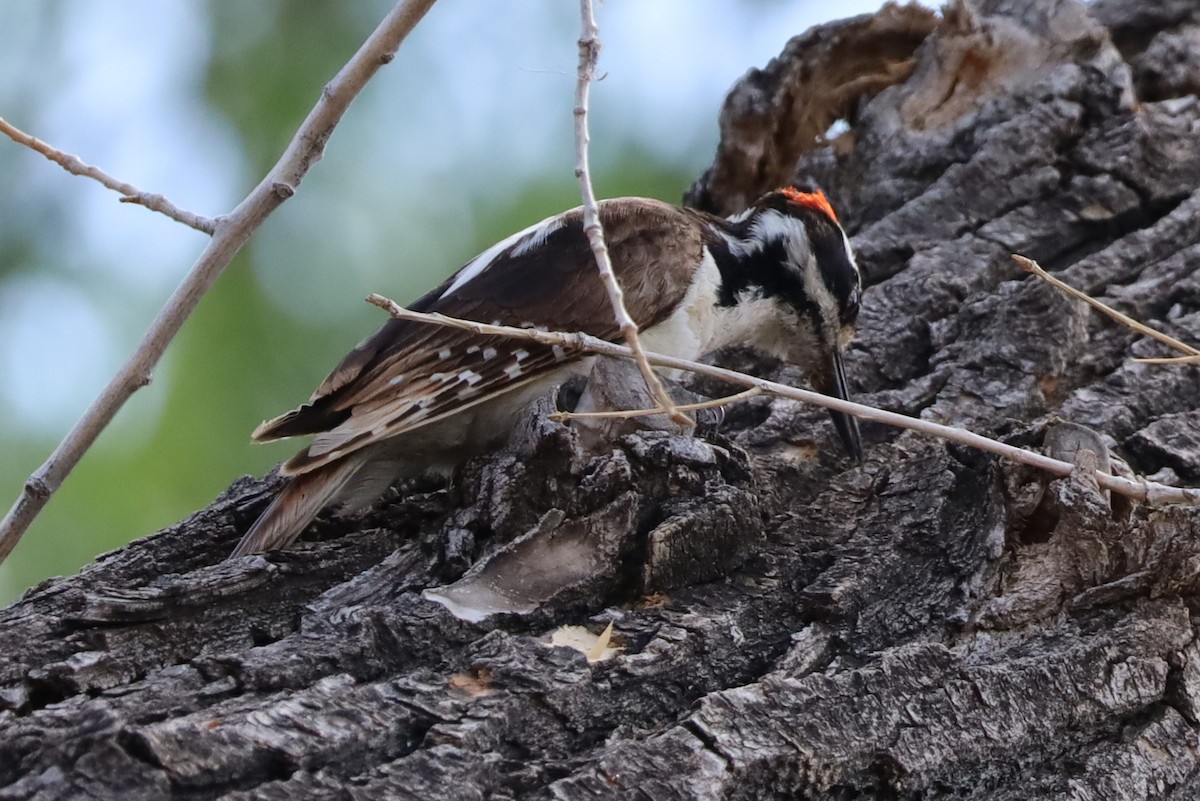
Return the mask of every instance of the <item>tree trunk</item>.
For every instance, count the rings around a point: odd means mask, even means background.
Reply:
[[[881,799],[1197,798],[1200,794],[1200,648],[1194,636],[1200,578],[1200,509],[1148,507],[1105,496],[1083,470],[1061,481],[922,436],[866,425],[867,463],[848,463],[822,411],[758,397],[730,410],[718,433],[633,433],[599,454],[584,452],[574,432],[534,414],[501,453],[471,462],[450,488],[411,482],[362,518],[324,518],[303,544],[266,557],[221,561],[270,497],[274,482],[243,479],[190,520],[101,558],[74,577],[43,583],[0,616],[0,799],[214,798]],[[1200,337],[1200,3],[1127,0],[993,0],[949,7],[941,19],[915,6],[823,26],[794,39],[766,69],[749,71],[728,96],[716,162],[688,193],[688,202],[723,214],[792,179],[824,186],[843,216],[869,287],[847,368],[857,400],[1104,465],[1191,485],[1200,480],[1200,367],[1135,364],[1163,350],[1018,271],[1009,254],[1024,253],[1079,288],[1190,342]],[[515,558],[510,543],[552,548],[567,568],[577,545],[591,560],[535,611],[464,622],[420,592],[453,582],[491,553]],[[585,624],[595,633],[612,621],[617,655],[598,661],[542,640],[561,624]],[[800,381],[797,370],[732,353],[728,362]]]

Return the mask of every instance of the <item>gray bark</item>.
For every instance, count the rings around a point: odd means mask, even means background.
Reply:
[[[1103,495],[1083,471],[1059,481],[966,449],[868,424],[866,464],[848,463],[823,412],[760,397],[730,410],[719,432],[632,434],[602,453],[586,453],[570,430],[534,414],[501,453],[471,462],[451,487],[408,483],[363,518],[323,520],[295,550],[231,563],[222,559],[269,498],[274,483],[244,478],[190,520],[101,558],[72,578],[44,582],[0,615],[0,799],[113,798],[438,798],[1191,799],[1200,796],[1200,645],[1195,637],[1200,587],[1200,510],[1141,506]],[[942,20],[914,7],[824,26],[794,39],[775,62],[742,78],[722,111],[722,142],[713,166],[688,193],[689,202],[718,211],[734,210],[761,191],[794,179],[823,185],[843,214],[869,285],[847,367],[856,396],[866,402],[1103,464],[1185,484],[1200,481],[1200,368],[1138,365],[1131,358],[1163,351],[1019,272],[1008,256],[1019,251],[1104,301],[1191,342],[1200,337],[1200,3],[1123,0],[992,0],[948,9]],[[540,535],[561,546],[587,542],[596,561],[534,612],[465,623],[419,593],[455,581],[482,558]],[[599,629],[612,620],[620,653],[600,663],[538,639],[562,623]],[[798,382],[797,370],[734,353],[728,361]],[[838,118],[850,129],[831,143],[818,138]]]

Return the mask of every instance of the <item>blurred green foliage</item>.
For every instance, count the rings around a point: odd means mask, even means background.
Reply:
[[[350,281],[344,294],[321,301],[354,309],[327,319],[305,319],[289,313],[266,293],[259,268],[260,249],[253,240],[227,271],[170,348],[150,387],[137,394],[47,507],[0,574],[0,604],[47,576],[72,572],[95,555],[176,522],[206,504],[239,474],[261,474],[292,451],[294,445],[250,446],[247,435],[260,420],[302,401],[343,353],[382,322],[380,312],[361,303],[361,294]],[[376,24],[380,4],[262,1],[256,3],[218,2],[204,5],[210,54],[202,86],[193,87],[212,111],[234,126],[245,161],[242,192],[248,190],[276,159],[326,83]],[[423,264],[372,288],[404,301],[411,300],[488,244],[545,216],[578,204],[578,189],[569,165],[557,160],[517,184],[486,192],[459,185],[434,191],[398,180],[391,187],[396,196],[365,225],[389,228],[397,216],[422,204],[421,191],[465,192],[475,220],[461,228],[451,216],[440,221],[441,235],[451,238],[447,260]],[[608,150],[617,157],[593,158],[599,196],[642,195],[676,200],[698,171],[698,164],[665,164],[632,142]],[[0,501],[6,508],[23,481],[56,445],[49,436],[0,425]],[[33,261],[40,237],[69,236],[53,209],[26,211],[19,236],[11,232],[0,242],[0,277]],[[339,190],[336,180],[315,178],[353,160],[356,148],[345,125],[335,135],[338,155],[317,164],[295,200],[284,205],[268,225],[290,214],[307,193]],[[122,308],[120,298],[110,298],[120,329],[141,330],[152,317],[153,309]],[[355,253],[351,231],[317,230],[307,232],[337,252]],[[298,279],[283,289],[298,300],[313,290]],[[368,255],[384,268],[398,256],[382,250]],[[8,198],[12,208],[0,214],[20,215],[21,198]],[[564,81],[563,115],[569,118],[569,83]],[[377,241],[403,243],[404,229]],[[575,32],[565,29],[561,38],[573,49]],[[83,191],[78,183],[67,183],[64,193]],[[173,187],[143,187],[173,196]],[[61,23],[60,15],[49,15],[47,25]],[[420,71],[422,65],[409,62],[401,68]],[[339,265],[315,265],[311,269],[340,269]],[[480,173],[480,188],[491,179]]]
[[[254,172],[260,175],[271,167],[290,140],[296,126],[311,109],[325,83],[332,78],[378,22],[350,12],[353,4],[331,3],[321,0],[258,0],[254,3],[211,3],[207,8],[215,34],[211,40],[211,52],[204,90],[209,102],[235,124]]]

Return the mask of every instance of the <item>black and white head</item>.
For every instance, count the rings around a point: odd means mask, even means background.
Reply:
[[[754,332],[755,345],[803,368],[815,390],[844,400],[849,399],[842,355],[853,334],[861,297],[861,279],[849,242],[826,196],[820,191],[809,193],[789,187],[763,195],[750,209],[730,218],[716,230],[717,238],[708,244],[722,274],[718,303],[732,310],[748,324],[735,328]],[[840,412],[830,412],[838,432],[849,453],[861,462],[862,446],[856,419]]]

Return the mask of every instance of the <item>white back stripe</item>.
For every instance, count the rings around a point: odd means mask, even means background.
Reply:
[[[456,275],[448,288],[438,299],[442,299],[464,286],[484,272],[487,268],[502,252],[522,241],[523,237],[530,236],[529,240],[522,245],[513,255],[524,255],[543,243],[548,235],[562,226],[565,213],[537,223],[512,235],[493,245],[468,262]]]

